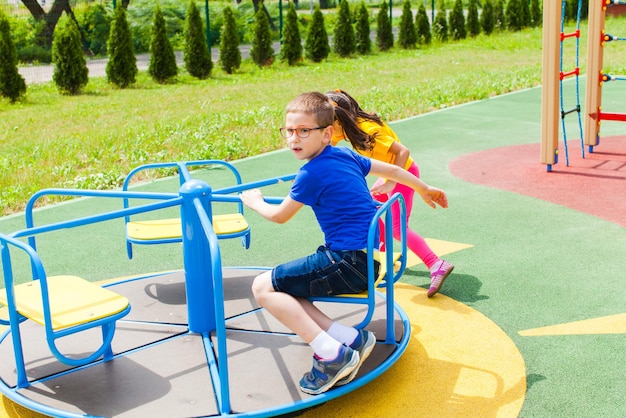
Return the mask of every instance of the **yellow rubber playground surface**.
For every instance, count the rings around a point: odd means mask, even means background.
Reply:
[[[504,157],[490,161],[489,169],[482,170],[484,176],[507,172],[503,168],[520,163],[519,146],[537,146],[536,161],[519,167],[518,171],[532,173],[532,190],[542,190],[558,176],[570,176],[569,188],[593,199],[595,177],[616,179],[610,195],[602,197],[626,214],[626,164],[616,152],[602,154],[602,143],[594,151],[609,163],[599,164],[586,176],[569,174],[562,160],[554,173],[547,173],[539,161],[541,90],[537,88],[456,107],[393,123],[393,128],[410,148],[425,181],[447,190],[451,208],[433,210],[416,200],[410,223],[413,229],[432,241],[434,248],[456,267],[436,297],[428,299],[425,292],[429,282],[427,269],[415,260],[396,286],[396,300],[409,317],[412,331],[410,343],[397,363],[375,380],[340,398],[300,413],[306,417],[626,417],[626,361],[626,231],[618,216],[612,221],[545,198],[535,197],[503,186],[489,186],[461,179],[449,168],[457,164],[481,164],[487,150],[496,150]],[[123,225],[91,228],[87,233],[70,230],[63,242],[42,239],[41,246],[48,274],[73,274],[99,281],[135,274],[181,268],[179,245],[136,246],[133,260],[126,259]],[[251,213],[245,215],[252,228],[251,248],[245,251],[237,240],[220,241],[224,266],[270,266],[312,252],[322,241],[312,214],[305,211],[285,225],[272,225]],[[288,153],[281,151],[235,162],[246,182],[295,172],[300,164]],[[41,223],[78,216],[94,209],[89,198],[38,210]],[[626,86],[604,91],[603,105],[625,108]],[[27,417],[39,416],[3,398],[0,402],[0,416]],[[0,232],[9,233],[24,227],[23,215],[0,218]],[[624,124],[605,124],[603,135],[622,136],[626,131]],[[157,190],[171,179],[140,186],[147,190]],[[289,185],[280,185],[265,194],[281,196]],[[580,153],[580,146],[572,141],[569,153]]]

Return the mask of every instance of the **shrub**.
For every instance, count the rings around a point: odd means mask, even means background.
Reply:
[[[453,40],[458,40],[465,39],[467,36],[465,25],[465,19],[462,0],[455,0],[454,6],[450,14],[449,19],[449,29]]]
[[[131,35],[126,16],[126,10],[119,2],[114,13],[114,17],[111,26],[107,47],[109,54],[109,59],[106,66],[106,70],[107,80],[112,83],[121,88],[125,88],[134,83],[135,83],[137,72],[136,58],[133,52],[133,47]]]
[[[83,52],[79,29],[76,24],[68,15],[64,14],[56,25],[53,35],[52,50],[52,59],[54,64],[53,81],[62,93],[73,95],[79,94],[88,82],[88,70]]]
[[[15,103],[26,91],[26,86],[24,78],[19,74],[17,66],[18,62],[16,48],[11,38],[11,31],[9,21],[5,15],[0,9],[0,95],[9,99],[11,103]]]
[[[286,16],[285,24],[283,28],[283,36],[280,54],[282,60],[286,61],[291,66],[301,61],[303,56],[303,50],[301,37],[298,24],[298,18],[294,2],[290,1],[288,5]]]
[[[203,29],[202,20],[194,0],[190,0],[186,18],[184,35],[185,43],[183,54],[186,69],[190,75],[199,79],[204,79],[210,76],[213,65],[211,55],[208,47]]]
[[[541,26],[542,18],[540,6],[538,0],[531,0],[530,5],[530,25],[533,27]]]
[[[324,22],[324,17],[319,7],[315,6],[307,36],[305,42],[305,56],[314,62],[321,62],[322,60],[327,58],[330,52],[330,47],[327,33]]]
[[[389,9],[385,0],[380,3],[377,19],[377,23],[376,44],[380,51],[384,51],[388,50],[393,47],[394,39],[393,37],[392,26],[389,16]]]
[[[239,68],[241,64],[241,53],[239,49],[239,40],[235,23],[235,19],[231,8],[228,6],[223,9],[223,24],[220,45],[220,63],[221,67],[226,73],[231,74]]]
[[[269,23],[267,16],[263,8],[259,8],[255,16],[254,36],[250,52],[252,59],[259,67],[268,66],[272,64],[274,54]]]
[[[406,0],[403,4],[402,15],[401,13],[399,28],[398,43],[402,48],[407,49],[414,48],[417,42],[417,38],[415,26],[412,13],[410,0]]]
[[[443,0],[440,0],[433,25],[433,31],[435,38],[442,42],[448,42],[449,32],[447,20],[447,12],[445,8],[445,4]]]
[[[425,44],[427,45],[431,43],[432,37],[430,23],[426,10],[423,4],[419,4],[418,11],[416,17],[416,22],[417,42],[420,44]]]
[[[367,54],[371,52],[371,43],[369,19],[369,14],[364,2],[362,0],[357,7],[356,12],[356,24],[355,31],[356,51],[360,54]]]
[[[508,0],[505,11],[506,28],[512,31],[519,31],[523,28],[522,17],[523,19],[521,5],[519,0]]]
[[[341,0],[339,6],[338,14],[333,36],[333,51],[341,57],[346,57],[355,52],[356,50],[356,43],[354,29],[352,25],[352,20],[348,0]]]
[[[494,8],[494,28],[501,31],[506,29],[506,24],[504,12],[504,0],[496,0]]]
[[[176,56],[168,38],[163,15],[159,5],[157,3],[155,11],[152,28],[150,53],[151,52],[148,69],[148,73],[157,83],[163,83],[170,80],[178,74],[178,70],[176,60]]]
[[[519,2],[520,14],[519,19],[520,17],[520,24],[522,28],[530,26],[531,20],[529,4],[529,0],[520,0]]]
[[[479,20],[477,0],[470,0],[468,5],[467,20],[467,32],[470,36],[474,37],[480,34],[480,24]]]
[[[490,35],[493,31],[495,26],[494,17],[494,12],[492,0],[484,0],[482,12],[480,18],[480,22],[482,30],[486,35]]]

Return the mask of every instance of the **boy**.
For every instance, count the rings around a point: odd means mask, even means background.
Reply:
[[[349,383],[357,373],[360,366],[373,350],[376,340],[372,332],[357,329],[334,322],[308,300],[313,296],[352,293],[359,293],[367,288],[367,237],[369,225],[377,209],[368,189],[366,175],[372,174],[405,184],[415,189],[426,203],[435,208],[437,204],[447,208],[447,198],[442,190],[428,186],[419,179],[399,167],[360,156],[347,148],[330,146],[335,116],[333,103],[322,93],[313,92],[302,94],[290,102],[286,110],[286,124],[280,131],[297,159],[307,161],[300,169],[288,195],[280,205],[271,205],[265,202],[260,191],[256,189],[243,192],[240,197],[245,205],[273,223],[286,223],[305,205],[311,206],[325,237],[325,244],[319,247],[315,254],[280,265],[256,277],[251,287],[257,303],[311,346],[314,352],[312,370],[304,375],[300,382],[301,391],[311,394],[320,394],[334,386]]]

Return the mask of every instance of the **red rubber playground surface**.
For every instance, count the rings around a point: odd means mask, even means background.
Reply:
[[[540,162],[541,88],[534,88],[394,122],[392,127],[411,150],[424,180],[447,191],[450,208],[433,210],[416,199],[409,225],[432,243],[456,268],[433,299],[425,297],[430,278],[424,265],[415,261],[396,285],[396,300],[410,319],[412,336],[405,352],[389,370],[366,385],[311,410],[301,411],[302,417],[588,417],[623,418],[626,414],[625,391],[626,354],[626,123],[603,123],[600,145],[583,158],[579,140],[568,139],[569,166],[561,142],[558,161],[549,173]],[[74,274],[96,281],[148,272],[181,269],[179,245],[137,247],[133,260],[127,260],[123,240],[123,225],[111,224],[86,231],[72,230],[62,239],[43,236],[38,246],[49,274]],[[303,211],[284,225],[273,225],[250,212],[245,215],[253,231],[250,250],[243,250],[235,239],[219,244],[224,266],[270,266],[313,252],[322,239],[311,212]],[[277,152],[235,162],[245,182],[293,173],[301,165],[287,152]],[[91,213],[96,205],[91,198],[38,210],[37,219],[43,223]],[[626,110],[626,85],[617,83],[604,90],[603,107],[612,111]],[[0,402],[0,416],[25,418],[39,416],[4,398]],[[12,232],[24,227],[23,215],[0,218],[0,232]],[[281,185],[266,195],[283,196],[289,185]],[[154,191],[171,180],[141,186]],[[115,416],[133,416],[133,410],[124,410]],[[577,137],[570,129],[568,138]]]

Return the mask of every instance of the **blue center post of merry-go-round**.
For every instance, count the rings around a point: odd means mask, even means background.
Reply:
[[[211,226],[212,213],[211,208],[211,187],[203,181],[193,179],[186,182],[179,188],[180,195],[183,199],[181,209],[183,256],[185,275],[188,316],[188,327],[191,332],[200,333],[210,332],[216,329],[216,319],[215,278],[214,273],[215,267],[221,268],[219,261],[217,267],[213,261],[219,260],[219,248],[216,238]],[[206,231],[208,227],[212,231]]]

